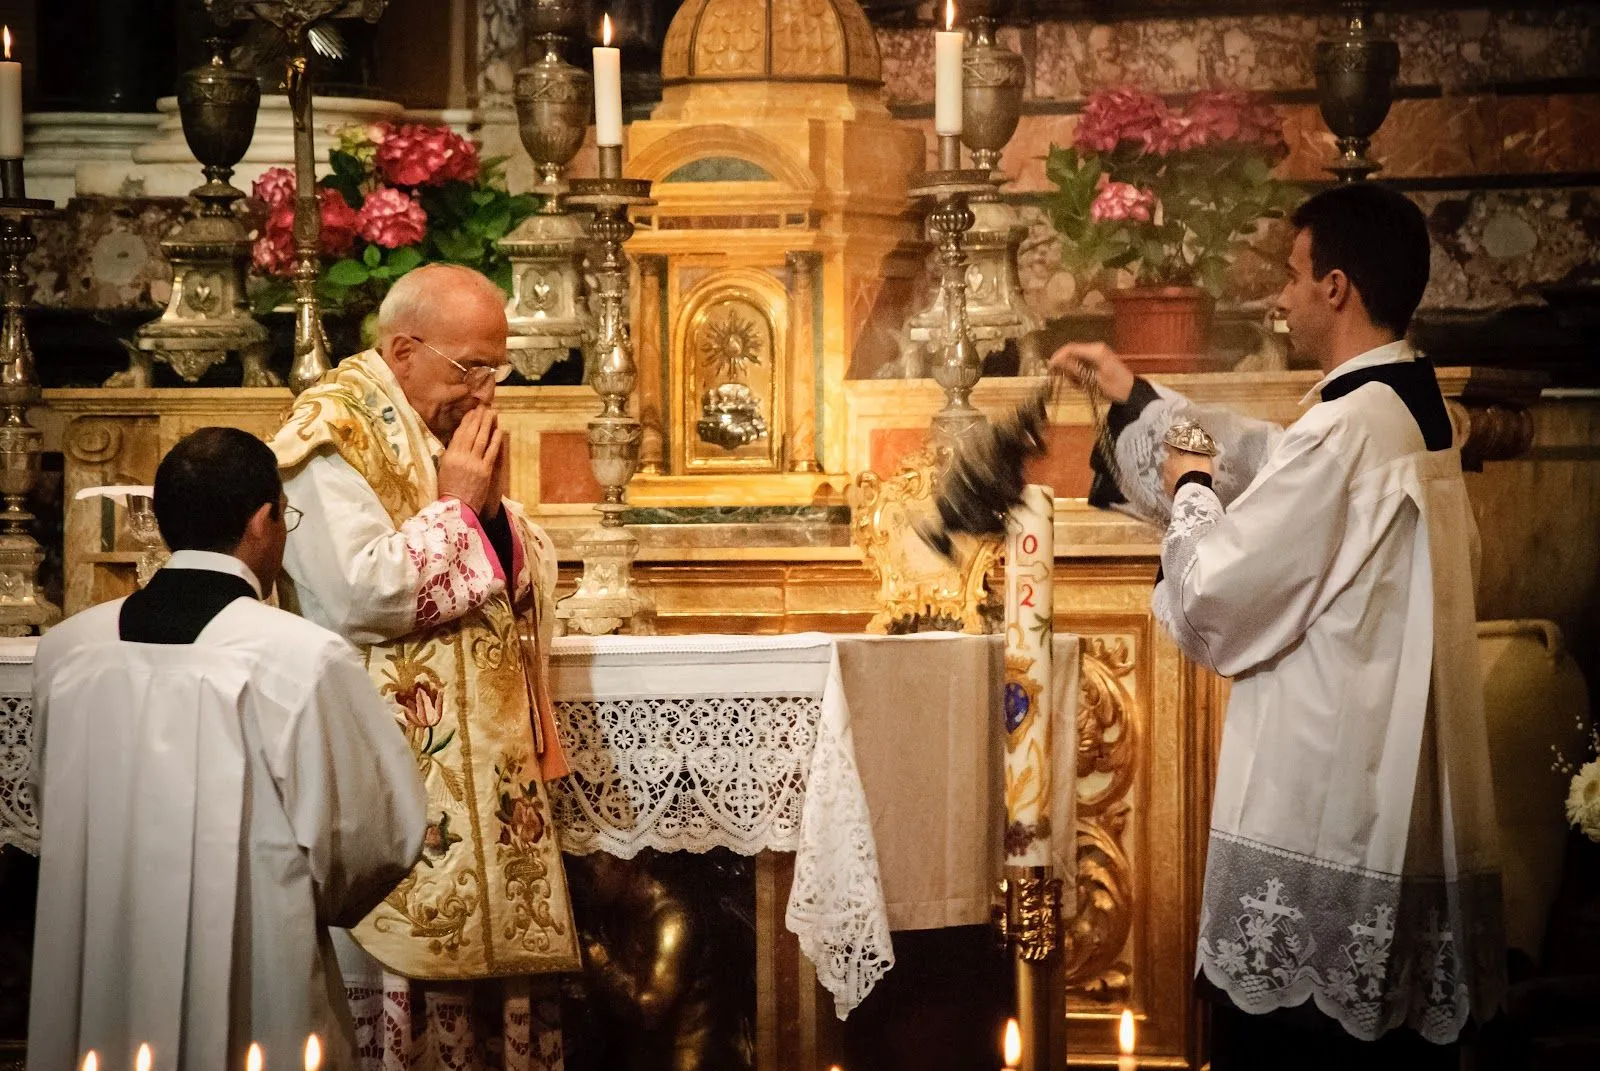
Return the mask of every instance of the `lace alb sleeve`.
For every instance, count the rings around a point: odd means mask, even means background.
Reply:
[[[1161,577],[1152,596],[1152,612],[1185,654],[1198,663],[1211,667],[1212,663],[1204,639],[1187,623],[1182,604],[1183,579],[1194,563],[1200,541],[1215,528],[1225,514],[1222,502],[1210,486],[1202,483],[1189,483],[1179,488],[1173,503],[1171,519],[1162,543]]]

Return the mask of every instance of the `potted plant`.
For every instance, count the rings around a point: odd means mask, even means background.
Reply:
[[[1087,101],[1070,147],[1051,147],[1046,172],[1057,188],[1046,201],[1054,225],[1063,238],[1064,263],[1077,273],[1090,275],[1121,271],[1131,274],[1134,286],[1107,290],[1113,309],[1113,347],[1124,354],[1187,358],[1190,366],[1204,350],[1215,300],[1232,257],[1263,219],[1280,218],[1302,197],[1297,187],[1272,179],[1272,168],[1287,152],[1278,115],[1260,98],[1242,91],[1218,90],[1197,92],[1181,110],[1171,107],[1158,95],[1127,86],[1094,92]]]
[[[328,313],[371,317],[391,284],[406,272],[435,260],[476,268],[510,293],[511,265],[495,243],[539,207],[536,195],[510,195],[505,186],[500,159],[481,159],[473,142],[440,125],[382,123],[342,130],[330,155],[331,173],[318,181],[322,264],[317,293]],[[286,168],[272,168],[255,181],[252,194],[264,205],[265,221],[253,246],[253,266],[260,279],[252,289],[252,305],[261,313],[290,301],[294,254],[293,229],[295,178]],[[363,323],[363,343],[370,344],[370,323]]]

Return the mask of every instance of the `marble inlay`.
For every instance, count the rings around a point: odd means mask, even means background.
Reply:
[[[1234,87],[1270,91],[1304,90],[1314,87],[1314,42],[1337,32],[1342,23],[1336,15],[1281,15],[1130,19],[1104,23],[1083,20],[1044,22],[1006,42],[1030,61],[1030,96],[1042,100],[1076,101],[1098,88],[1127,82],[1170,94],[1210,87]],[[1573,5],[1566,9],[1494,11],[1482,8],[1380,14],[1378,26],[1401,46],[1401,84],[1443,87],[1447,92],[1499,82],[1600,76],[1600,5]],[[931,28],[879,30],[889,97],[896,103],[927,103],[932,96]]]
[[[170,297],[171,271],[160,250],[159,241],[180,219],[186,204],[179,199],[159,198],[143,199],[73,198],[61,216],[36,222],[34,230],[39,245],[24,265],[32,304],[87,310],[156,308]]]

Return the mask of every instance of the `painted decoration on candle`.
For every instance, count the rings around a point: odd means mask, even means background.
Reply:
[[[1048,488],[1030,484],[1008,517],[1006,546],[1005,661],[1004,711],[1006,734],[1004,774],[1007,823],[1004,837],[1007,866],[1050,866],[1051,746],[1051,656],[1053,640],[1053,492]]]

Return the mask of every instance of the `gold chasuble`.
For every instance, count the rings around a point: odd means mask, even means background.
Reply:
[[[352,931],[357,941],[389,970],[416,980],[461,980],[578,969],[580,954],[545,780],[565,773],[546,688],[544,663],[553,629],[554,552],[544,534],[508,502],[514,561],[501,564],[478,518],[458,500],[437,496],[435,465],[441,446],[411,407],[382,358],[370,350],[347,360],[298,398],[287,422],[272,442],[293,503],[303,470],[322,465],[329,487],[356,482],[329,458],[335,455],[364,481],[388,518],[367,521],[346,544],[327,534],[361,509],[377,512],[356,484],[358,501],[336,502],[337,491],[319,497],[323,515],[305,519],[335,562],[319,564],[317,574],[347,578],[354,592],[331,597],[291,569],[301,610],[350,637],[363,651],[368,671],[409,741],[428,792],[428,821],[421,859],[395,890]],[[357,570],[387,553],[400,590],[415,601],[414,616],[402,605],[397,635],[328,608],[365,599]]]

